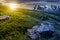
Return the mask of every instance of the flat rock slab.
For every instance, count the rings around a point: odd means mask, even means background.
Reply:
[[[6,20],[10,18],[9,16],[5,15],[1,16],[0,17],[0,22],[2,20]]]

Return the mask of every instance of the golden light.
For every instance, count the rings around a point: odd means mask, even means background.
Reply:
[[[14,10],[15,9],[17,8],[17,4],[13,3],[10,3],[9,5],[10,9]]]

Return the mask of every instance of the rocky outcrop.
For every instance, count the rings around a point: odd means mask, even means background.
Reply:
[[[38,5],[37,10],[42,11],[47,13],[51,13],[58,14],[56,13],[60,14],[60,6],[59,5],[55,5],[49,4],[51,5],[45,5],[41,6],[43,5]]]
[[[32,38],[32,39],[38,39],[38,38],[41,38],[41,34],[39,34],[43,32],[43,34],[44,34],[45,31],[52,31],[52,32],[55,32],[52,34],[53,36],[51,36],[51,38],[48,38],[48,40],[55,40],[56,39],[57,40],[60,36],[57,36],[57,35],[60,35],[60,30],[57,30],[57,28],[59,27],[58,25],[60,25],[58,22],[50,21],[49,19],[48,21],[43,21],[40,25],[33,26],[32,28],[27,30],[28,31],[28,34],[30,36],[30,38]],[[58,25],[55,24],[58,23]],[[47,37],[49,37],[49,35]],[[58,26],[58,27],[57,26]],[[43,35],[44,36],[44,35]],[[43,37],[42,38],[43,38]],[[44,40],[45,40],[45,39]]]

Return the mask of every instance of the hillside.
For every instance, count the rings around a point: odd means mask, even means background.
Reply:
[[[27,28],[31,28],[33,26],[38,24],[44,20],[43,18],[46,16],[41,12],[36,11],[32,10],[24,9],[18,9],[18,8],[15,10],[11,10],[7,8],[9,7],[1,6],[0,5],[1,10],[0,8],[0,16],[7,15],[10,17],[8,20],[1,20],[0,23],[0,40],[29,40],[29,36],[28,38],[26,30]]]
[[[59,21],[59,20],[57,20],[55,17],[52,16],[52,15],[49,15],[48,14],[46,15],[46,14],[44,14],[43,12],[35,11],[35,10],[21,9],[21,8],[18,8],[16,10],[11,10],[11,9],[9,9],[7,6],[0,6],[0,16],[4,16],[4,15],[9,16],[9,19],[5,19],[5,20],[0,20],[0,40],[31,40],[31,38],[28,36],[27,29],[32,28],[33,26],[38,25],[43,21],[50,19],[49,20],[53,20],[54,21],[57,22],[54,26],[55,26],[57,32],[56,33],[59,33],[60,31],[57,31],[57,30],[60,30],[60,27],[59,27],[60,25],[59,26],[57,21]],[[59,37],[57,37],[57,40]],[[60,22],[59,23],[60,23]],[[60,35],[60,34],[59,34]]]

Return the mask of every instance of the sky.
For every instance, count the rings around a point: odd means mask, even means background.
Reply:
[[[16,3],[25,2],[33,2],[36,1],[34,2],[39,1],[54,1],[58,2],[56,1],[60,2],[60,0],[0,0],[1,3],[1,1],[12,2],[18,2]]]
[[[13,1],[18,2],[27,2],[38,1],[51,1],[49,0],[9,0],[9,2],[15,2]],[[60,1],[58,0],[50,0],[53,1]]]

